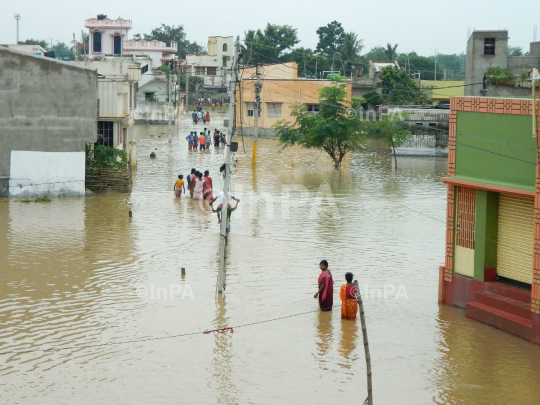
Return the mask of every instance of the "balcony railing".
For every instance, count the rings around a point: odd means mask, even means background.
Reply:
[[[132,20],[127,20],[121,19],[113,20],[106,18],[102,20],[98,20],[97,18],[92,18],[85,21],[85,27],[89,28],[92,27],[115,27],[132,28]]]

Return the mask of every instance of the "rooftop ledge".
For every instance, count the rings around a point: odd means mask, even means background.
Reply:
[[[508,183],[500,182],[487,181],[483,179],[472,178],[464,176],[452,176],[448,177],[442,177],[440,180],[446,184],[472,188],[483,190],[528,197],[535,197],[535,186],[528,187],[520,185]]]

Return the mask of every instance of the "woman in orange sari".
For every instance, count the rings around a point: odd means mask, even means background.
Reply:
[[[355,320],[357,319],[356,315],[358,311],[358,307],[354,284],[352,283],[353,279],[353,274],[348,271],[345,276],[347,283],[341,286],[340,293],[340,297],[342,302],[341,311],[341,318],[344,319]]]

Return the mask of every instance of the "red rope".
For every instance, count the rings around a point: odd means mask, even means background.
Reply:
[[[232,335],[234,332],[234,331],[232,327],[227,327],[225,328],[219,329],[207,331],[203,332],[203,334],[209,334],[215,332],[221,333],[225,333],[229,330]]]

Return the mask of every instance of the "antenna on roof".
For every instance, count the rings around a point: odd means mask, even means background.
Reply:
[[[538,29],[537,25],[535,25],[533,31],[533,42],[536,42],[537,40],[537,27]]]

